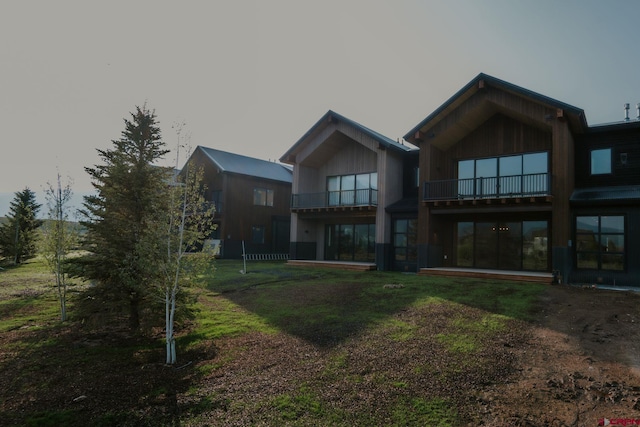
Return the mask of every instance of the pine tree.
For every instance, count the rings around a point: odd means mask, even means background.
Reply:
[[[109,307],[122,307],[125,303],[128,307],[130,329],[135,330],[140,328],[141,314],[145,307],[153,302],[153,286],[154,268],[159,253],[149,249],[149,236],[155,235],[157,226],[166,217],[168,170],[153,165],[167,153],[158,127],[155,113],[144,108],[137,107],[130,120],[125,120],[125,128],[120,139],[112,141],[114,147],[110,150],[97,150],[104,164],[85,169],[91,177],[96,194],[85,197],[81,214],[84,218],[81,222],[87,229],[83,247],[90,253],[74,261],[77,274],[94,283],[103,304]],[[144,250],[140,247],[144,242]]]
[[[0,255],[5,257],[12,263],[16,265],[21,263],[25,260],[35,256],[38,236],[37,231],[43,222],[36,218],[41,205],[36,202],[36,194],[27,187],[23,191],[15,193],[14,198],[10,205],[10,210],[7,216],[7,221],[0,226]]]

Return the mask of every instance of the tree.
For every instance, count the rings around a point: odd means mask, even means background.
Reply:
[[[153,280],[159,252],[159,243],[154,251],[149,251],[150,239],[157,234],[156,228],[166,217],[169,175],[169,169],[153,165],[167,153],[157,122],[155,113],[145,107],[136,107],[129,120],[125,119],[125,128],[119,140],[112,141],[114,149],[97,151],[104,164],[85,169],[91,176],[95,194],[84,197],[81,223],[87,230],[82,247],[88,251],[87,255],[74,259],[75,274],[93,282],[102,299],[101,303],[110,307],[120,307],[124,304],[128,305],[129,325],[133,331],[140,329],[142,310],[153,303]]]
[[[7,221],[0,226],[0,254],[5,257],[10,259],[15,266],[27,259],[32,258],[36,253],[37,231],[43,222],[36,218],[41,205],[36,203],[36,194],[27,187],[23,191],[15,193],[14,198],[10,205],[10,210],[7,216]]]
[[[203,244],[215,228],[213,221],[215,207],[211,204],[207,203],[204,197],[206,187],[203,183],[203,172],[202,168],[196,170],[195,165],[188,163],[181,172],[182,182],[178,183],[174,178],[171,188],[171,206],[167,223],[166,245],[167,251],[162,270],[163,274],[161,280],[165,306],[165,320],[166,364],[173,364],[177,362],[174,330],[178,297],[182,289],[196,283],[202,272],[210,266],[213,259],[212,255]],[[203,251],[193,252],[188,251],[201,247]]]
[[[43,232],[42,253],[56,279],[56,286],[60,307],[61,321],[66,321],[67,315],[66,305],[67,299],[67,267],[65,262],[69,253],[77,241],[77,231],[69,219],[69,203],[73,194],[69,181],[63,188],[60,175],[57,174],[57,187],[54,188],[52,184],[48,182],[48,187],[45,192],[48,208],[48,219],[42,227]]]

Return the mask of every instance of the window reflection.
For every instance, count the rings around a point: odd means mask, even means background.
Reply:
[[[498,194],[504,196],[514,196],[544,194],[548,193],[548,152],[543,152],[479,159],[459,160],[458,165],[458,197],[494,197]]]
[[[603,174],[607,174],[611,173],[611,151],[610,147],[605,149],[599,149],[591,151],[591,175]]]
[[[619,271],[624,270],[625,240],[625,216],[577,216],[576,221],[576,264],[578,269],[611,270]]]

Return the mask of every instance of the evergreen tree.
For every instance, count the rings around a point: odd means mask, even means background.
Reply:
[[[82,223],[87,229],[83,246],[89,254],[75,260],[76,274],[94,283],[102,305],[116,309],[124,305],[128,306],[129,325],[132,330],[140,328],[141,314],[153,301],[153,272],[159,253],[149,249],[149,237],[157,233],[157,225],[166,219],[167,199],[168,169],[152,165],[167,153],[154,113],[145,108],[137,107],[130,120],[125,120],[125,127],[120,140],[113,140],[113,150],[97,150],[104,164],[85,169],[91,177],[96,194],[84,197],[84,207],[80,212],[83,217]]]
[[[7,216],[7,221],[0,226],[0,254],[16,265],[21,263],[25,260],[35,256],[37,243],[37,231],[43,222],[36,218],[41,205],[36,203],[36,194],[28,188],[20,192],[16,192],[13,200],[10,205],[10,210]]]

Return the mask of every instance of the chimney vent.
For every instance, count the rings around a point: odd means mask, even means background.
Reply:
[[[637,103],[636,106],[637,115],[636,119],[639,120],[640,120],[640,103]]]
[[[625,121],[629,121],[629,113],[630,105],[629,103],[625,103],[624,106],[624,119]]]

